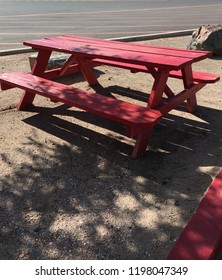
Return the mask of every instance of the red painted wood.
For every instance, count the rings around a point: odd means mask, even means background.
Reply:
[[[104,60],[100,59],[95,59],[91,62],[94,64],[94,68],[95,66],[104,65],[108,65],[116,67],[118,67],[131,70],[133,72],[141,72],[150,73],[150,70],[146,67],[142,65],[137,65],[128,63],[113,61]],[[220,80],[220,76],[219,76],[215,74],[203,72],[199,72],[193,71],[193,78],[195,82],[214,83]],[[182,75],[180,70],[178,71],[171,70],[169,76],[170,77],[178,79],[182,79]]]
[[[92,45],[89,43],[76,41],[72,42],[61,39],[56,40],[56,38],[47,38],[41,39],[28,41],[24,42],[24,45],[28,45],[35,49],[43,49],[57,51],[78,55],[84,54],[89,58],[98,58],[135,64],[161,68],[161,69],[178,70],[186,65],[192,63],[197,59],[171,55],[167,55],[163,52],[159,54],[144,52],[132,51],[130,48],[131,45],[128,46],[128,50],[118,50],[111,48],[106,47],[102,45]],[[198,59],[202,59],[206,56],[200,55]]]
[[[37,76],[41,76],[44,72],[48,63],[50,57],[52,52],[51,50],[42,50],[40,49],[39,51],[33,67],[31,73]]]
[[[194,83],[192,69],[191,65],[189,65],[185,67],[181,70],[182,73],[182,77],[185,90],[186,89],[190,87]],[[192,113],[195,109],[197,106],[197,104],[196,93],[195,93],[191,95],[187,100],[188,111]]]
[[[91,65],[87,59],[85,59],[83,55],[77,55],[76,58],[76,60],[81,71],[89,85],[92,86],[98,84],[97,78],[96,77],[91,66]]]
[[[165,86],[164,93],[170,98],[174,96],[174,94],[167,84]],[[158,76],[158,71],[154,68],[150,68],[152,69],[148,69],[149,72],[153,77],[155,80]],[[168,74],[169,76],[169,73]]]
[[[106,97],[99,94],[94,93],[90,93],[70,86],[65,85],[38,77],[31,74],[19,72],[13,73],[5,73],[0,75],[0,82],[24,89],[31,93],[38,94],[50,98],[57,99],[57,100],[65,103],[69,103],[69,105],[77,107],[94,113],[98,112],[102,116],[109,116],[117,121],[122,120],[124,124],[131,125],[140,125],[145,128],[147,124],[151,123],[156,124],[161,115],[158,111],[153,109],[149,109],[109,97]]]
[[[49,50],[40,50],[36,59],[34,66],[32,70],[32,74],[34,74],[37,76],[43,76],[43,74],[45,70],[48,63],[49,59],[51,55],[51,51]],[[24,93],[17,106],[18,109],[21,110],[26,107],[31,105],[32,104],[35,97],[35,93],[25,92]]]
[[[222,168],[219,172],[209,187],[200,203],[195,212],[186,226],[179,237],[169,254],[167,259],[172,260],[201,260],[216,259],[219,252],[222,248]]]
[[[134,132],[137,137],[136,139],[136,143],[131,156],[134,159],[144,154],[145,152],[149,141],[152,133],[152,127],[147,128],[149,129],[138,131],[140,132]]]
[[[47,52],[53,50],[70,53],[72,54],[70,62],[74,59],[78,62],[78,66],[85,78],[91,86],[98,83],[96,76],[92,70],[94,62],[98,63],[99,60],[110,61],[110,65],[115,64],[125,67],[130,67],[131,70],[142,67],[145,67],[147,72],[152,74],[155,80],[152,88],[148,104],[150,108],[154,108],[162,103],[163,92],[170,98],[168,99],[174,98],[174,94],[167,84],[167,81],[170,71],[180,69],[180,74],[186,88],[193,82],[191,66],[194,62],[210,56],[212,52],[191,51],[161,47],[146,46],[142,45],[105,40],[67,35],[65,36],[51,37],[37,40],[27,41],[23,43]],[[195,94],[189,96],[188,100],[188,110],[192,113],[196,105],[196,99]],[[68,61],[62,69],[60,73],[62,75],[67,71],[71,63]],[[19,105],[23,107],[23,102]]]
[[[176,108],[186,100],[189,98],[190,98],[202,88],[206,85],[202,83],[198,83],[200,84],[194,84],[189,87],[189,88],[184,90],[177,94],[173,97],[167,102],[156,107],[163,115],[165,115],[172,110]]]
[[[150,108],[155,108],[155,107],[160,105],[162,102],[163,93],[166,87],[166,83],[169,75],[169,72],[168,71],[164,71],[158,70],[155,79],[150,95],[149,99],[148,104]]]
[[[95,59],[96,60],[91,61],[91,66],[94,67],[102,65],[108,65],[121,68],[128,69],[132,71],[150,73],[151,71],[144,66],[140,65],[134,65],[130,64],[111,61]],[[50,70],[45,71],[43,77],[50,79],[65,75],[76,73],[80,71],[78,65],[71,65],[65,68],[58,68]],[[195,82],[210,83],[214,83],[220,80],[220,76],[214,74],[203,72],[199,72],[193,71],[193,78]],[[170,71],[169,76],[170,77],[178,79],[182,79],[182,76],[181,71]]]
[[[133,128],[137,140],[132,154],[132,158],[136,158],[145,152],[151,133],[151,128],[161,120],[162,115],[159,111],[139,106],[109,97],[106,97],[96,93],[92,93],[48,80],[26,73],[16,72],[18,73],[6,73],[0,75],[0,81],[2,85],[7,85],[20,88],[26,90],[27,94],[35,95],[36,94],[49,98],[55,101],[59,101],[69,105],[70,106],[74,106],[100,116],[120,123]]]
[[[220,80],[220,76],[219,76],[215,74],[204,72],[200,72],[194,71],[192,72],[193,76],[193,80],[196,82],[205,83],[214,83]],[[181,79],[182,77],[181,72],[179,71],[170,71],[170,77],[177,78]]]
[[[42,76],[44,78],[48,79],[52,79],[60,77],[61,75],[63,76],[72,74],[80,72],[80,70],[79,66],[74,64],[75,65],[70,65],[63,73],[63,68],[60,67],[58,68],[47,70],[46,70]]]
[[[75,56],[71,55],[64,64],[61,68],[59,72],[59,76],[64,76],[67,72],[70,67],[74,64],[76,64],[76,60]]]
[[[175,48],[164,47],[160,46],[152,46],[148,45],[125,42],[121,42],[112,40],[106,40],[102,39],[85,37],[69,35],[65,35],[56,37],[51,37],[48,39],[57,41],[58,39],[68,43],[71,42],[73,43],[78,42],[84,43],[95,47],[95,48],[103,46],[103,47],[110,48],[117,50],[129,50],[136,52],[140,52],[165,55],[169,56],[184,57],[190,58],[196,61],[197,61],[204,58],[212,56],[212,52],[210,51],[198,51],[188,50],[177,48],[175,53]]]

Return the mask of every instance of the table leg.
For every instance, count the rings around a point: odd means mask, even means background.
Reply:
[[[168,98],[174,97],[174,94],[167,84],[166,85],[165,89],[164,91]],[[149,68],[147,67],[148,70],[151,75],[152,75],[155,80],[157,75],[157,70],[154,68]]]
[[[92,86],[98,84],[98,81],[93,71],[93,68],[91,67],[91,63],[85,58],[81,56],[76,56],[76,60],[81,71],[89,85]]]
[[[34,75],[41,77],[43,74],[45,70],[49,60],[51,53],[51,51],[45,50],[40,50],[37,57],[33,68],[31,72]],[[35,94],[27,92],[24,92],[24,93],[17,107],[18,110],[21,110],[28,106],[29,106],[32,104],[35,97]]]
[[[162,101],[163,94],[166,88],[166,85],[169,74],[169,71],[159,70],[158,70],[156,74],[155,79],[151,92],[148,103],[148,105],[150,108],[154,108],[160,105]]]
[[[136,142],[133,151],[130,157],[134,159],[144,154],[148,145],[150,139],[152,134],[152,127],[149,128],[138,130],[135,136],[136,138]]]
[[[193,83],[193,80],[192,69],[191,65],[189,65],[182,69],[182,73],[184,86],[185,89],[189,88]],[[188,111],[192,113],[195,109],[197,105],[197,103],[196,96],[195,91],[192,96],[187,99]]]

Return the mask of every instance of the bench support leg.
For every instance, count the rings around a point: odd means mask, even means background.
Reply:
[[[131,156],[132,159],[135,159],[140,156],[144,154],[148,145],[152,132],[152,128],[147,128],[145,129],[141,129],[137,131],[135,137],[136,135],[136,142],[133,150]]]
[[[47,66],[51,53],[51,51],[44,50],[40,50],[37,57],[33,68],[31,72],[32,74],[37,76],[42,77]],[[27,92],[25,92],[20,100],[20,101],[17,107],[18,110],[21,110],[28,106],[32,105],[33,101],[35,97],[35,94]]]
[[[33,101],[35,97],[35,94],[31,93],[25,92],[22,97],[20,101],[17,106],[18,111],[19,110],[22,110],[27,107],[31,105],[32,105]]]

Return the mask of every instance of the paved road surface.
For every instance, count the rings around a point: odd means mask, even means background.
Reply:
[[[113,38],[125,36],[131,36],[181,30],[198,28],[201,24],[214,24],[221,23],[222,0],[148,0],[144,1],[132,0],[119,1],[103,0],[92,0],[90,1],[78,0],[0,0],[0,50],[6,49],[23,48],[22,42],[25,40],[69,33],[86,36],[106,38]]]

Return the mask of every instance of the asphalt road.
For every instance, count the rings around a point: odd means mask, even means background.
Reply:
[[[102,1],[98,0],[93,0],[89,1],[79,0],[0,0],[0,50],[7,49],[23,48],[22,42],[29,39],[39,38],[49,36],[53,36],[70,33],[78,35],[105,38],[113,38],[165,32],[191,29],[195,29],[204,24],[216,24],[221,23],[222,0],[148,0],[144,1],[132,0],[114,1],[106,0]]]

